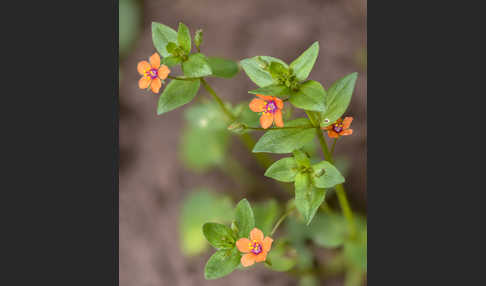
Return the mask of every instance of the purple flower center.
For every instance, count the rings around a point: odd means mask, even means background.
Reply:
[[[334,125],[333,126],[333,130],[338,133],[339,133],[343,130],[343,126],[340,124],[336,124]]]
[[[262,251],[262,246],[257,242],[253,242],[250,247],[252,253],[257,254],[261,253]]]
[[[269,101],[266,106],[265,109],[265,111],[271,113],[275,113],[277,109],[277,105],[276,105],[275,101]]]
[[[157,78],[158,74],[158,70],[154,68],[150,69],[147,73],[147,75],[153,79]]]

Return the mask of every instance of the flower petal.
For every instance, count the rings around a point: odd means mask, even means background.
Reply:
[[[152,81],[150,77],[145,76],[141,78],[140,77],[139,83],[138,81],[139,87],[140,89],[144,89],[148,88],[151,82]]]
[[[274,97],[270,96],[257,94],[255,95],[266,101],[270,101],[274,99],[272,98]]]
[[[273,240],[273,239],[269,237],[265,237],[265,238],[262,243],[262,247],[264,252],[268,252],[271,248]]]
[[[339,133],[339,135],[344,136],[350,135],[354,132],[353,131],[352,129],[346,129],[344,130]]]
[[[274,97],[274,101],[275,101],[278,108],[279,109],[283,109],[284,105],[283,101],[279,98]]]
[[[274,117],[275,123],[277,127],[283,127],[284,125],[282,117],[282,113],[281,110],[277,110],[274,115]]]
[[[151,68],[150,64],[146,61],[140,61],[137,66],[137,71],[138,71],[140,75],[145,75],[145,72]]]
[[[251,241],[247,238],[240,238],[236,243],[236,245],[239,251],[245,253],[251,252],[250,251],[250,245]]]
[[[262,231],[257,228],[253,228],[250,233],[250,239],[252,240],[256,240],[258,242],[262,242],[264,238],[264,235]]]
[[[161,66],[158,71],[158,75],[160,79],[165,80],[171,71],[170,70],[166,65],[161,65]]]
[[[328,130],[328,137],[333,138],[338,138],[339,136],[337,132],[336,134],[336,132],[332,130]]]
[[[153,68],[154,68],[158,69],[160,66],[160,55],[159,57],[158,53],[154,53],[149,59],[150,63],[152,67]]]
[[[250,103],[249,105],[250,109],[254,112],[261,112],[265,109],[266,103],[264,100],[256,98],[254,98]]]
[[[155,78],[154,80],[153,78],[151,85],[151,89],[154,93],[158,93],[162,85],[161,80],[159,78]]]
[[[256,255],[252,253],[247,253],[249,254],[244,254],[241,259],[241,264],[245,267],[247,267],[253,265],[255,263]]]
[[[353,120],[353,117],[345,117],[342,123],[343,125],[343,129],[348,129],[350,126]]]
[[[260,254],[256,255],[255,260],[255,262],[261,262],[265,261],[267,256],[267,252],[263,251]]]
[[[266,129],[270,127],[271,126],[273,122],[274,116],[272,113],[265,112],[261,115],[260,119],[260,123],[262,128]]]

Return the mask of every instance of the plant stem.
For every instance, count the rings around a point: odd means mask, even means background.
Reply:
[[[270,236],[272,236],[282,222],[284,221],[287,216],[295,210],[295,207],[292,207],[284,213],[276,223],[271,232],[269,235]]]
[[[205,89],[210,93],[221,109],[228,118],[229,123],[236,120],[236,116],[228,109],[221,99],[207,82],[201,77],[200,80]],[[263,153],[253,153],[255,157],[258,162],[262,167],[266,169],[272,164],[272,160],[267,154]],[[256,142],[249,134],[245,133],[246,134],[239,135],[244,144],[251,153]]]
[[[170,76],[169,74],[168,78],[176,80],[188,80],[192,81],[193,80],[198,80],[202,78],[197,77],[193,78],[187,77],[180,77]]]
[[[233,112],[229,111],[223,102],[211,87],[203,78],[200,78],[200,80],[205,89],[212,95],[214,99],[218,104],[227,117],[232,121],[233,121],[237,118],[231,113]]]
[[[331,148],[331,155],[335,154],[334,153],[335,146],[337,141],[337,138],[335,138],[333,142],[333,144]]]
[[[313,128],[313,126],[308,125],[306,126],[301,126],[281,127],[277,127],[269,128],[265,129],[260,127],[251,127],[247,126],[244,128],[251,130],[267,130],[284,129],[304,129]]]
[[[353,214],[351,209],[346,195],[345,190],[342,184],[337,184],[335,188],[338,199],[343,215],[347,221],[350,229],[350,236],[353,240],[356,236],[356,229],[355,224],[353,218]],[[334,164],[334,159],[333,161],[332,155],[329,151],[326,141],[322,132],[319,126],[315,121],[311,112],[305,111],[311,122],[316,128],[317,135],[320,143],[325,160],[329,161],[332,164]]]

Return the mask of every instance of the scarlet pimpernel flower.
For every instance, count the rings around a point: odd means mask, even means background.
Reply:
[[[155,52],[149,59],[150,63],[146,61],[140,61],[137,66],[137,70],[142,77],[139,81],[139,89],[145,89],[149,87],[149,86],[154,93],[158,93],[162,85],[162,80],[165,80],[168,76],[171,70],[165,65],[161,65],[161,61],[160,56]]]
[[[276,97],[257,94],[259,98],[255,98],[251,101],[249,105],[250,109],[254,112],[261,112],[260,123],[261,127],[265,129],[269,128],[274,121],[277,127],[283,127],[284,125],[282,117],[282,109],[284,105],[282,100]]]
[[[241,264],[245,267],[251,266],[256,262],[262,262],[266,260],[267,255],[268,251],[270,251],[273,239],[269,237],[265,237],[262,231],[257,228],[253,228],[250,234],[250,239],[246,238],[241,238],[235,243],[239,251],[245,253],[241,259]]]
[[[337,138],[341,136],[345,136],[353,134],[353,130],[349,128],[353,119],[352,117],[346,117],[343,119],[339,119],[333,124],[322,129],[327,130],[327,133],[330,138]]]

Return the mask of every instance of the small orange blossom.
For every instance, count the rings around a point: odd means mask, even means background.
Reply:
[[[284,125],[282,117],[282,113],[281,111],[284,105],[282,100],[276,97],[257,94],[259,98],[255,98],[251,101],[249,105],[250,109],[254,112],[262,112],[260,119],[260,123],[261,127],[265,129],[269,128],[274,121],[277,127],[283,127]]]
[[[253,228],[250,233],[250,239],[246,238],[241,238],[235,243],[239,251],[245,253],[241,259],[241,264],[245,267],[251,266],[256,262],[262,262],[266,260],[267,255],[268,251],[270,251],[273,239],[268,236],[264,238],[263,232],[257,228]]]
[[[323,128],[321,129],[327,130],[329,138],[337,138],[341,136],[345,136],[353,134],[353,130],[349,128],[353,119],[352,117],[345,117],[344,120],[340,118],[333,124]]]
[[[137,70],[142,77],[139,81],[139,89],[145,89],[150,86],[152,91],[155,93],[158,93],[162,85],[162,81],[160,80],[165,80],[170,73],[170,69],[165,65],[161,65],[160,60],[160,56],[155,52],[149,59],[150,63],[146,61],[140,61],[137,66]]]

